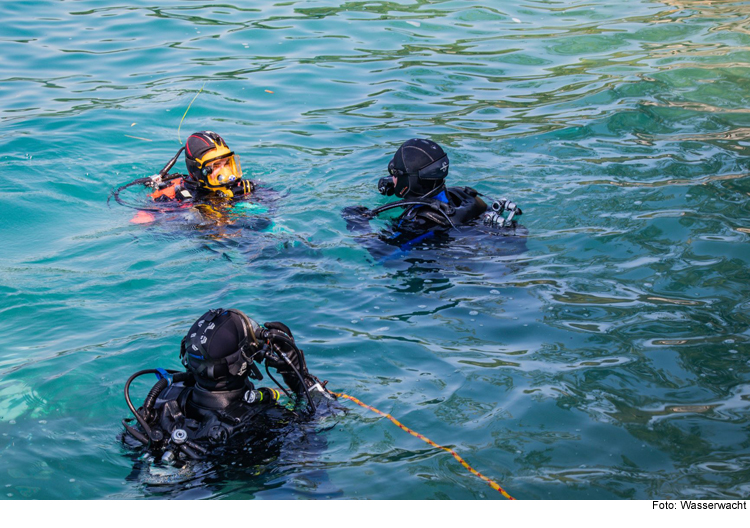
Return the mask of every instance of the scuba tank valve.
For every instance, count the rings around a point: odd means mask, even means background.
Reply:
[[[503,197],[502,199],[493,201],[491,205],[492,212],[488,212],[483,215],[483,224],[492,227],[498,227],[500,228],[513,226],[514,216],[523,214],[521,209],[515,203]],[[502,217],[504,211],[510,212],[507,218]]]

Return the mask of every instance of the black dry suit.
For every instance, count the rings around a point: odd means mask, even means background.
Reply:
[[[347,223],[347,229],[356,233],[365,234],[371,231],[370,220],[384,211],[397,208],[404,208],[403,213],[393,221],[389,229],[380,234],[377,238],[370,237],[362,238],[362,242],[376,259],[384,261],[399,257],[419,243],[446,238],[450,234],[458,234],[462,227],[480,225],[484,226],[487,234],[518,235],[525,234],[525,229],[517,225],[512,216],[521,215],[521,210],[507,200],[493,201],[491,210],[476,190],[470,187],[447,187],[441,185],[424,195],[416,197],[408,196],[401,200],[370,210],[360,206],[346,207],[341,214]],[[501,215],[507,210],[511,212],[507,219]],[[380,185],[382,193],[384,184],[382,179]]]
[[[290,330],[281,323],[266,323],[263,328],[239,311],[218,309],[209,311],[196,321],[182,341],[180,357],[187,370],[183,372],[159,369],[141,371],[130,377],[125,386],[125,399],[136,419],[122,420],[126,430],[124,441],[131,446],[144,445],[154,455],[169,463],[202,458],[223,446],[242,447],[255,445],[261,437],[266,439],[271,432],[316,411],[316,403],[332,397],[307,370],[304,354],[296,345]],[[280,391],[267,388],[256,388],[252,381],[263,379],[257,364],[264,361],[268,376],[275,381],[268,368],[276,369],[299,403],[293,410],[279,404]],[[139,376],[154,373],[158,379],[138,410],[132,405],[129,392],[130,383]]]

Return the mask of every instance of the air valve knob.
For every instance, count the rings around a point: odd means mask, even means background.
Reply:
[[[171,439],[176,445],[180,445],[186,442],[188,435],[184,429],[176,429],[172,432]]]

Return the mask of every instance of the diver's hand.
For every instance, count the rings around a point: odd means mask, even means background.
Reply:
[[[386,196],[392,196],[395,191],[395,186],[393,182],[393,178],[390,176],[381,178],[378,182],[378,191],[382,194]]]
[[[368,232],[371,230],[370,221],[375,215],[367,208],[358,204],[357,206],[350,206],[343,209],[341,214],[346,223],[347,230],[351,232],[363,234]]]
[[[273,322],[268,322],[263,324],[265,328],[271,330],[276,330],[280,331],[285,334],[294,341],[293,335],[291,331],[288,326],[283,323],[276,321]]]
[[[292,366],[303,374],[303,369],[306,373],[306,366],[304,362],[304,356],[300,357],[301,353],[297,347],[291,331],[285,324],[278,322],[268,322],[263,324],[266,329],[264,338],[271,342],[273,350],[266,355],[266,362],[269,367],[273,367],[280,373],[287,371],[291,373],[293,372],[289,364],[280,355],[281,352],[288,359]]]
[[[266,354],[266,366],[273,367],[281,375],[285,383],[297,394],[302,394],[316,382],[308,372],[303,351],[297,347],[291,332],[285,324],[277,322],[264,323],[267,330],[265,338],[270,341],[273,351]]]
[[[345,220],[358,219],[362,218],[369,219],[373,218],[371,211],[367,207],[359,205],[355,206],[348,206],[342,210],[342,216]]]

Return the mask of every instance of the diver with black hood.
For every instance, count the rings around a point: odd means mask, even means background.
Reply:
[[[218,308],[205,313],[193,324],[181,343],[180,358],[186,371],[155,369],[139,371],[129,378],[125,386],[125,399],[135,418],[122,420],[126,430],[122,440],[132,447],[146,447],[148,452],[165,463],[178,464],[191,459],[201,459],[225,447],[261,446],[273,440],[274,432],[294,421],[313,416],[320,405],[335,399],[321,382],[308,371],[303,351],[299,349],[289,328],[281,322],[271,322],[260,325],[238,310]],[[296,405],[291,409],[279,403],[280,393],[275,389],[254,386],[263,377],[257,365],[264,362],[268,375],[289,398],[292,394],[275,380],[268,367],[275,369],[292,392]],[[130,385],[137,377],[154,373],[158,380],[137,410],[133,404],[130,395]]]
[[[390,176],[381,178],[378,183],[378,191],[385,196],[396,196],[402,199],[371,210],[363,206],[350,206],[341,211],[348,230],[361,234],[371,233],[370,220],[389,209],[404,208],[403,213],[396,219],[388,232],[381,233],[377,238],[369,237],[362,238],[363,243],[375,258],[382,261],[401,255],[418,243],[429,240],[445,240],[450,233],[454,234],[465,226],[477,226],[484,233],[496,235],[525,236],[528,231],[517,224],[516,217],[522,215],[522,210],[509,199],[491,200],[490,208],[482,198],[482,194],[470,187],[446,187],[445,182],[449,169],[449,157],[438,144],[430,139],[408,139],[398,149],[387,166]]]

